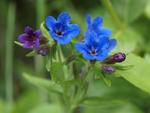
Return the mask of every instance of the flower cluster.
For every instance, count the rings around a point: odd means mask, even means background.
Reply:
[[[103,63],[112,64],[120,61],[116,61],[115,58],[122,57],[120,56],[124,57],[123,53],[117,54],[110,57],[110,55],[108,58],[108,52],[109,52],[116,46],[117,42],[115,39],[109,39],[110,35],[111,37],[112,32],[111,30],[106,28],[102,28],[103,24],[103,20],[102,17],[96,17],[92,22],[91,20],[91,16],[89,13],[86,18],[87,26],[88,24],[87,30],[84,36],[84,40],[82,44],[82,42],[77,42],[75,45],[76,50],[81,53],[82,53],[84,58],[90,60],[99,60],[103,62]],[[71,37],[75,37],[79,34],[80,30],[79,26],[75,24],[69,24],[70,22],[71,17],[70,17],[69,13],[63,12],[58,16],[57,20],[53,17],[52,16],[48,16],[46,19],[46,25],[49,30],[49,34],[50,34],[52,38],[60,44],[66,44],[72,41]],[[25,30],[25,34],[23,34],[18,37],[18,41],[21,43],[23,43],[23,47],[25,48],[29,48],[33,47],[38,51],[37,54],[40,54],[44,56],[49,52],[50,48],[46,45],[39,49],[40,44],[43,44],[43,39],[44,41],[45,39],[44,43],[46,43],[49,41],[48,38],[44,37],[42,37],[42,32],[39,30],[35,31],[31,28],[30,27],[26,27]]]
[[[76,43],[75,48],[76,46],[77,51],[79,51],[79,52],[84,54],[83,57],[87,59],[92,60],[96,59],[99,60],[103,60],[107,58],[108,54],[108,52],[109,52],[115,47],[117,42],[116,41],[115,39],[109,39],[109,37],[112,33],[110,29],[104,28],[102,28],[103,22],[103,21],[102,17],[96,17],[91,23],[91,17],[89,13],[86,18],[87,26],[88,24],[87,32],[85,34],[84,39],[84,43]]]

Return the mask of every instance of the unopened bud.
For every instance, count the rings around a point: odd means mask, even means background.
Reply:
[[[101,68],[103,71],[109,74],[114,72],[115,70],[115,68],[108,65],[102,65]]]
[[[103,59],[102,63],[109,64],[113,64],[117,62],[122,62],[126,59],[126,55],[124,53],[118,52],[120,53],[117,53],[113,55],[108,57],[104,60]]]
[[[37,53],[43,55],[41,56],[45,56],[49,53],[50,49],[50,46],[48,45],[47,45],[43,46],[43,47],[38,49],[37,52]]]
[[[41,43],[39,44],[45,44],[50,41],[49,40],[47,37],[44,37],[42,36],[39,42]]]

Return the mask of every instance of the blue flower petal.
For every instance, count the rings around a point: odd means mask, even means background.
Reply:
[[[35,33],[37,37],[37,39],[40,39],[42,35],[42,34],[41,30],[36,30]]]
[[[55,18],[51,16],[48,16],[46,19],[46,26],[49,28],[47,29],[54,30],[56,31],[55,23],[57,22]]]
[[[38,49],[40,44],[39,41],[39,39],[37,39],[34,45],[33,44],[34,49]]]
[[[33,46],[34,42],[25,42],[23,46],[25,48],[31,48]]]
[[[72,38],[71,40],[71,37],[66,35],[67,36],[59,36],[57,42],[60,44],[66,44],[70,42],[71,42]]]
[[[86,17],[86,20],[88,27],[91,23],[91,15],[89,13]]]
[[[25,28],[25,33],[29,35],[30,36],[32,36],[34,34],[34,30],[32,28],[28,27]]]
[[[101,51],[103,49],[107,49],[109,46],[109,38],[107,37],[102,37],[100,38],[99,39],[99,45],[96,49],[97,52]]]
[[[79,42],[75,44],[75,47],[78,52],[82,53],[86,53],[90,54],[90,50],[88,49],[86,43],[83,43]]]
[[[109,47],[107,48],[107,52],[109,52],[113,49],[114,49],[117,43],[116,39],[110,39],[109,42]]]
[[[105,28],[101,28],[97,30],[96,31],[98,36],[103,37],[103,36],[108,37],[110,37],[112,33],[113,32],[109,29]]]
[[[58,23],[61,23],[61,25],[68,25],[70,22],[71,17],[70,17],[69,13],[65,12],[62,12],[58,17],[57,19]]]
[[[95,58],[95,56],[90,54],[85,53],[83,56],[84,58],[90,60],[94,60]]]
[[[102,60],[106,59],[108,55],[107,50],[103,50],[99,51],[99,53],[95,55],[96,59],[98,60]]]
[[[92,22],[92,24],[93,30],[98,29],[100,29],[102,27],[103,23],[103,18],[101,17],[96,17]]]
[[[85,33],[84,38],[85,43],[89,43],[88,42],[92,43],[94,41],[98,40],[96,33],[92,30],[89,30]]]
[[[70,24],[67,28],[66,26],[65,33],[64,31],[63,35],[68,35],[72,37],[75,37],[79,34],[80,30],[79,26],[75,24]]]
[[[24,42],[29,41],[28,35],[27,34],[23,34],[18,37],[18,41],[21,43],[26,43]]]
[[[52,31],[49,31],[49,33],[54,40],[58,41],[58,37],[56,33]]]

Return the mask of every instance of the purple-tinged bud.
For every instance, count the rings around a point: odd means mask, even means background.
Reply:
[[[37,53],[43,55],[41,56],[45,56],[49,53],[50,49],[50,46],[48,45],[47,45],[43,46],[43,47],[38,49],[37,52]]]
[[[126,55],[124,53],[118,52],[120,53],[117,53],[111,56],[108,56],[104,61],[103,59],[102,63],[109,64],[113,64],[117,62],[122,62],[126,59]]]
[[[49,39],[47,37],[43,37],[43,35],[40,40],[39,39],[40,44],[45,44],[49,42]]]
[[[122,62],[126,59],[126,55],[123,53],[120,52],[113,55],[113,60],[116,62]]]
[[[114,72],[115,70],[115,68],[108,65],[102,65],[101,68],[103,71],[109,74]]]

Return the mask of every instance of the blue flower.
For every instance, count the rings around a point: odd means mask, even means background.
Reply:
[[[63,12],[58,16],[57,21],[56,20],[54,17],[50,16],[49,15],[46,19],[46,24],[47,26],[50,31],[49,32],[52,38],[58,42],[60,44],[65,44],[71,42],[72,38],[71,40],[71,37],[75,37],[79,34],[80,30],[79,26],[75,24],[69,24],[70,22],[70,18],[71,20],[69,13]]]
[[[93,31],[88,30],[85,34],[84,39],[85,43],[79,42],[75,44],[75,49],[76,47],[77,51],[84,54],[83,57],[86,59],[92,60],[96,59],[99,60],[103,60],[107,58],[108,54],[107,48],[109,47],[109,38],[105,37],[98,38],[96,33]]]
[[[38,49],[40,44],[39,42],[41,38],[42,34],[43,33],[39,30],[36,30],[34,33],[34,30],[32,28],[28,27],[26,27],[25,30],[25,34],[23,34],[18,37],[18,41],[21,43],[23,43],[23,47],[25,48],[29,48],[34,47],[34,49]]]
[[[96,17],[91,23],[91,16],[89,13],[86,18],[86,21],[88,26],[87,30],[92,30],[97,34],[98,38],[109,37],[111,36],[112,32],[111,30],[106,28],[102,28],[103,22],[103,18],[101,17]],[[117,43],[116,39],[109,39],[109,47],[107,49],[108,53],[109,52],[115,47]]]

